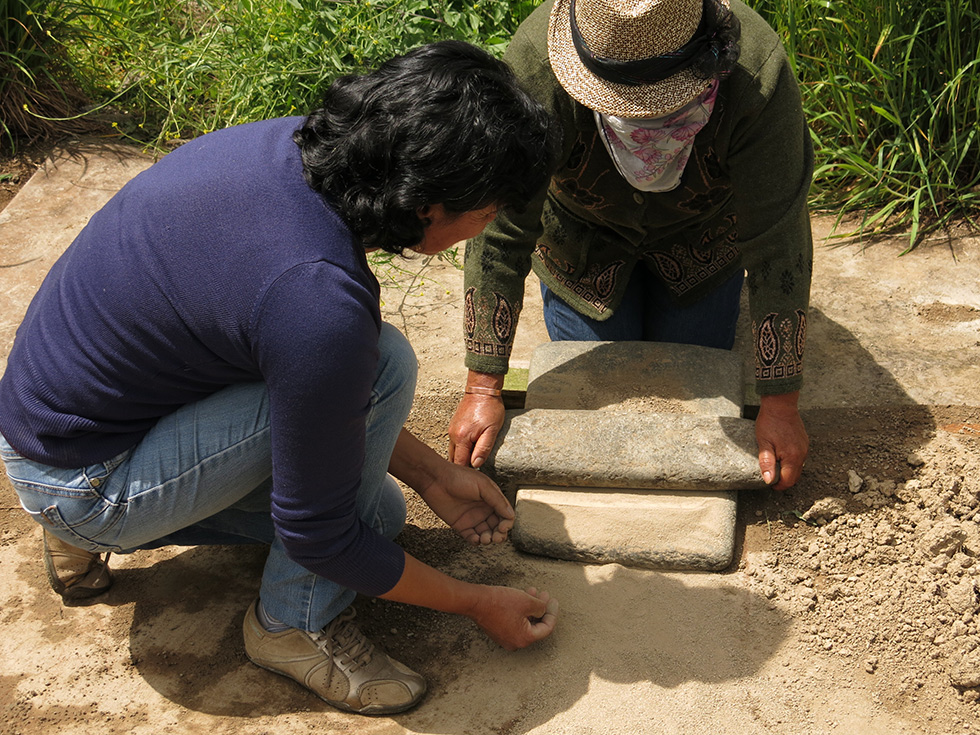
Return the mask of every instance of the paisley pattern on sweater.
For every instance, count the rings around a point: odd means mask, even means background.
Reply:
[[[494,292],[495,304],[478,304],[476,297],[476,288],[468,288],[464,295],[464,316],[465,346],[467,351],[477,355],[486,355],[500,357],[509,357],[512,351],[513,333],[517,318],[514,307],[501,294]],[[476,324],[489,322],[493,327],[493,341],[476,338]]]
[[[768,314],[760,323],[753,323],[753,333],[756,345],[756,380],[775,380],[802,375],[807,326],[806,313],[797,309],[793,318],[788,317],[780,319],[777,314]]]
[[[567,261],[563,261],[565,266],[564,272],[557,262],[550,258],[550,247],[540,243],[534,253],[554,277],[580,298],[587,302],[600,314],[607,310],[625,264],[625,260],[618,260],[601,267],[595,264],[591,265],[585,273],[576,279],[568,275],[573,269]]]
[[[464,312],[464,330],[467,338],[472,339],[474,335],[476,327],[476,313],[474,301],[475,288],[471,287],[465,291],[463,308]]]
[[[494,293],[496,300],[496,306],[494,310],[492,322],[494,335],[500,343],[511,341],[513,334],[514,321],[510,304],[498,293]]]
[[[720,222],[715,218],[706,225],[697,244],[686,241],[677,242],[665,250],[663,246],[644,252],[644,258],[651,263],[656,271],[676,296],[682,297],[737,261],[740,256],[737,240],[736,217],[734,213],[726,213]]]

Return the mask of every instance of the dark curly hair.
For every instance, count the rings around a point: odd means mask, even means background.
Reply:
[[[691,70],[700,78],[705,79],[726,77],[734,69],[740,54],[739,44],[741,31],[740,22],[731,9],[725,6],[718,0],[704,0],[702,24],[708,42],[703,53],[692,61]]]
[[[509,67],[477,47],[462,42],[446,41],[423,46],[390,60],[368,75],[339,77],[328,89],[322,107],[312,112],[293,138],[300,147],[306,181],[332,204],[365,247],[379,248],[398,254],[422,242],[425,224],[418,215],[420,208],[441,203],[448,213],[462,213],[494,205],[519,211],[548,180],[555,164],[557,129],[541,106],[522,90]]]

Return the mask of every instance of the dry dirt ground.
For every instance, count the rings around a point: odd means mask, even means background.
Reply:
[[[812,449],[802,481],[788,493],[743,492],[739,500],[737,560],[721,574],[660,573],[609,565],[583,565],[524,556],[507,544],[491,549],[468,548],[409,494],[410,518],[400,541],[409,552],[455,576],[477,581],[546,588],[561,600],[562,612],[555,635],[538,645],[512,655],[495,647],[468,621],[422,609],[362,598],[356,605],[362,626],[381,646],[428,677],[430,694],[418,710],[394,717],[369,719],[338,713],[291,682],[249,665],[241,645],[240,626],[245,608],[256,593],[264,552],[258,547],[175,548],[112,559],[117,581],[110,593],[86,606],[67,607],[48,589],[40,562],[39,532],[20,511],[9,486],[0,481],[0,622],[0,733],[58,733],[445,733],[485,735],[616,733],[944,734],[980,732],[980,397],[961,387],[975,381],[980,309],[975,279],[965,284],[966,298],[935,298],[926,282],[936,268],[954,281],[962,276],[955,263],[980,261],[980,240],[965,235],[915,250],[891,296],[869,306],[831,283],[814,302],[812,360],[840,371],[814,374],[804,412]],[[408,333],[418,352],[422,377],[409,428],[442,453],[462,379],[458,274],[444,263],[409,264],[385,294],[386,317]],[[840,328],[839,299],[869,311],[870,337]],[[516,353],[526,359],[545,333],[529,305]],[[890,268],[905,243],[898,240],[875,243],[875,268]],[[960,396],[926,403],[919,395],[947,374]],[[959,346],[943,358],[914,369],[916,350],[932,350],[938,342]],[[847,271],[821,240],[816,274]]]

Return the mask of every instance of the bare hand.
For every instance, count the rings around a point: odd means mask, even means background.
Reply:
[[[432,482],[418,493],[430,508],[465,540],[473,544],[499,543],[505,540],[514,522],[514,510],[495,483],[477,470],[449,463],[442,459],[443,466]]]
[[[487,588],[487,598],[470,617],[497,643],[507,650],[511,651],[523,648],[550,635],[557,624],[558,602],[546,592],[539,592],[533,587],[524,592],[513,588],[495,586]]]
[[[808,454],[809,440],[797,407],[798,393],[762,396],[759,413],[755,423],[756,435],[759,452],[759,464],[764,480],[776,490],[785,490],[795,485],[799,478]]]
[[[498,397],[470,394],[465,393],[449,426],[450,443],[449,448],[449,460],[458,465],[470,465],[475,468],[482,466],[491,452],[505,417],[505,411],[502,399]]]

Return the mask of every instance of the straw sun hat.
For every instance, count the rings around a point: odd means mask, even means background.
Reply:
[[[704,0],[555,0],[549,20],[548,47],[552,68],[563,88],[575,99],[591,109],[607,115],[636,118],[658,117],[679,109],[706,90],[712,79],[702,78],[687,66],[691,55],[704,48],[705,38],[701,26]],[[729,0],[721,0],[723,7],[729,8]]]

